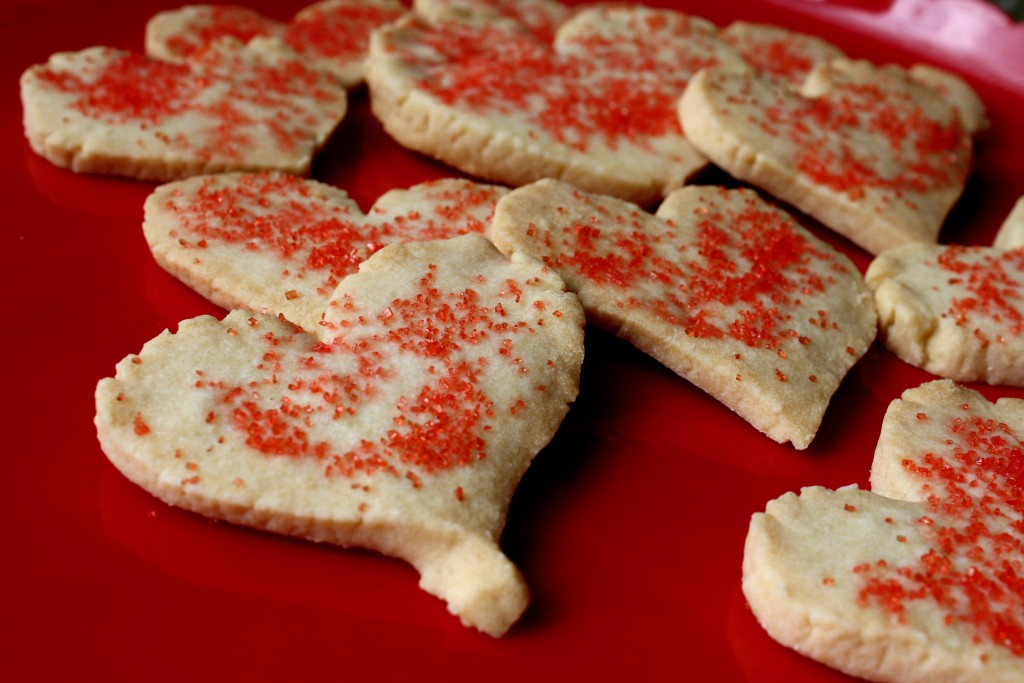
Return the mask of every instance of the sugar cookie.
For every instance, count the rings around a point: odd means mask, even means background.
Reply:
[[[559,181],[544,180],[508,193],[497,205],[492,233],[493,242],[505,253],[524,252],[535,256],[560,273],[571,289],[579,294],[590,322],[615,332],[715,397],[772,439],[806,449],[815,435],[829,401],[845,374],[865,352],[877,333],[871,295],[854,265],[843,255],[798,226],[790,215],[767,204],[751,191],[692,186],[672,192],[654,216],[627,202],[582,192]]]
[[[117,174],[151,180],[170,180],[197,174],[233,170],[276,170],[301,174],[308,171],[313,155],[326,141],[346,112],[346,90],[327,74],[309,68],[289,50],[283,48],[248,49],[225,40],[187,64],[171,64],[113,48],[99,47],[53,55],[47,63],[30,67],[20,78],[25,134],[32,149],[55,164],[77,172]]]
[[[201,53],[216,40],[228,36],[245,43],[255,38],[278,37],[312,67],[330,71],[346,88],[362,83],[364,63],[372,31],[406,13],[408,9],[398,0],[323,0],[303,8],[287,23],[273,20],[247,8],[217,5],[187,5],[175,10],[167,10],[154,15],[146,24],[146,51],[152,58],[181,62]]]
[[[907,242],[936,242],[945,217],[962,192],[971,162],[972,140],[960,122],[956,108],[930,88],[915,81],[905,70],[894,66],[877,67],[864,61],[834,60],[813,70],[799,94],[751,71],[707,69],[691,80],[680,102],[680,116],[689,140],[713,161],[735,177],[759,187],[801,210],[873,254]]]
[[[960,381],[982,381],[994,384],[1024,386],[1024,249],[1007,250],[990,247],[911,244],[885,251],[873,260],[864,277],[874,293],[882,336],[887,347],[903,360],[939,376]]]
[[[96,428],[104,452],[126,477],[164,501],[214,518],[317,541],[368,548],[407,560],[421,573],[421,588],[447,601],[449,610],[467,625],[499,637],[518,619],[530,599],[524,579],[497,545],[513,491],[535,454],[548,443],[577,393],[583,349],[583,316],[576,296],[566,293],[558,276],[528,258],[506,259],[478,234],[450,239],[385,247],[340,284],[320,339],[271,316],[235,310],[222,321],[207,316],[183,322],[176,333],[164,332],[118,364],[116,377],[101,380],[96,390]]]
[[[556,177],[588,190],[623,197],[640,203],[654,201],[681,184],[707,163],[684,138],[672,108],[693,72],[710,64],[745,64],[737,53],[717,37],[717,29],[707,21],[676,12],[638,7],[595,7],[582,10],[560,26],[553,45],[512,19],[450,19],[432,26],[422,19],[406,18],[374,33],[366,72],[373,112],[399,143],[437,158],[469,174],[516,187],[544,177]]]
[[[942,379],[910,390],[890,405],[883,422],[871,475],[872,493],[851,486],[834,491],[814,486],[769,502],[765,512],[753,515],[744,550],[742,589],[756,617],[773,638],[799,652],[845,672],[871,680],[910,683],[941,681],[1000,683],[1020,680],[1024,669],[1024,590],[1021,583],[1024,516],[1022,484],[1024,401],[1004,399],[992,405],[979,394]]]
[[[459,179],[443,179],[424,183],[406,190],[393,190],[380,197],[366,215],[343,190],[312,180],[276,173],[252,174],[237,173],[196,177],[159,186],[146,200],[143,228],[148,245],[159,264],[205,297],[227,309],[242,308],[279,314],[307,331],[315,332],[331,295],[342,278],[356,270],[360,263],[388,243],[448,238],[471,232],[486,234],[496,201],[506,190]]]

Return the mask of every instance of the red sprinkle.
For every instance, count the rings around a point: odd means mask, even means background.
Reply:
[[[938,256],[935,266],[956,276],[948,281],[963,295],[954,297],[945,315],[953,319],[960,326],[977,324],[978,320],[986,320],[997,325],[998,332],[991,339],[979,329],[974,329],[974,335],[985,345],[993,342],[1004,343],[1007,337],[1018,337],[1024,329],[1024,299],[1022,295],[1022,274],[1024,270],[1024,249],[1006,250],[996,250],[953,245],[949,247]]]
[[[247,59],[245,51],[208,50],[185,64],[173,64],[110,48],[98,48],[75,56],[82,64],[76,72],[47,65],[32,72],[45,86],[68,97],[70,107],[91,119],[111,124],[135,124],[143,131],[188,116],[199,130],[172,135],[159,131],[151,134],[166,144],[182,150],[188,149],[201,158],[213,157],[238,158],[258,137],[272,140],[281,151],[292,152],[300,142],[312,139],[309,131],[334,121],[336,104],[344,101],[344,91],[329,75],[309,67],[299,59],[260,63]]]
[[[754,122],[769,135],[791,141],[800,151],[795,161],[796,168],[814,183],[844,194],[853,201],[864,199],[868,190],[882,190],[914,209],[914,195],[962,185],[968,172],[971,156],[971,141],[952,109],[944,122],[933,118],[909,94],[880,83],[860,83],[840,75],[833,81],[831,90],[818,97],[807,99],[777,88],[761,90],[753,75],[746,75],[737,102],[722,103],[723,108],[740,104],[756,108],[759,113]],[[854,135],[866,130],[881,137],[888,145],[880,151],[856,145]],[[880,81],[897,78],[892,74],[879,73]],[[725,85],[712,80],[711,87],[721,89]]]
[[[399,17],[405,11],[401,8],[359,3],[321,3],[309,6],[293,19],[286,28],[284,40],[292,49],[305,56],[339,61],[360,59],[369,47],[370,35],[374,29]]]
[[[150,433],[151,429],[142,417],[141,413],[137,412],[133,419],[133,430],[136,435],[143,436]]]
[[[775,351],[783,359],[789,354],[780,347],[789,340],[805,345],[811,342],[795,328],[791,312],[804,297],[824,292],[833,280],[819,273],[841,271],[843,267],[835,261],[835,255],[810,243],[787,215],[748,194],[739,199],[725,191],[698,212],[697,239],[690,252],[679,249],[676,231],[666,223],[661,230],[644,226],[640,213],[616,214],[603,205],[586,208],[601,218],[599,223],[577,221],[564,223],[545,232],[551,244],[544,261],[553,268],[574,273],[588,281],[612,289],[658,287],[659,297],[642,299],[624,294],[618,301],[620,308],[644,308],[670,324],[681,326],[689,337],[712,339],[731,337],[750,347]],[[827,311],[811,322],[825,331],[837,329],[827,321]],[[580,194],[580,202],[590,201]]]
[[[492,212],[498,192],[470,185],[425,190],[425,197],[437,205],[437,216],[397,217],[377,212],[364,217],[355,205],[344,205],[320,195],[303,179],[288,174],[246,174],[228,185],[216,178],[208,179],[196,193],[170,199],[166,207],[174,212],[180,231],[191,237],[212,242],[243,246],[247,250],[280,255],[290,269],[281,276],[289,280],[317,279],[318,290],[326,295],[333,291],[343,277],[355,271],[360,263],[387,244],[398,241],[441,239],[471,232],[482,233],[486,226],[479,216]],[[300,298],[301,292],[292,288],[284,293],[289,301]]]
[[[522,312],[534,310],[516,281],[507,281],[500,302],[485,302],[473,288],[452,292],[438,291],[434,266],[429,266],[418,280],[419,288],[412,296],[393,300],[387,308],[389,315],[357,315],[358,303],[348,298],[341,303],[351,314],[350,322],[344,320],[333,343],[320,343],[304,350],[297,345],[304,335],[282,337],[269,333],[248,339],[261,339],[267,348],[254,370],[263,378],[240,386],[216,379],[212,370],[206,371],[196,390],[212,392],[249,448],[266,456],[311,459],[321,463],[328,477],[346,477],[377,472],[404,477],[416,488],[431,473],[472,465],[488,457],[486,435],[498,417],[493,400],[479,385],[485,366],[505,362],[513,372],[524,373],[517,350],[520,337],[534,333],[524,322],[509,322],[510,309]],[[396,352],[415,355],[430,362],[430,372],[419,389],[403,395],[393,407],[392,426],[346,450],[312,438],[312,426],[355,419],[369,402],[377,400],[378,386],[393,372],[389,360]],[[285,396],[273,402],[260,398],[261,386],[277,384],[281,373],[289,378]],[[500,340],[503,353],[472,356],[471,349],[485,341],[492,344]],[[528,395],[505,406],[515,415],[529,410]],[[333,367],[353,368],[345,373],[331,371]],[[502,306],[506,315],[496,312]]]
[[[729,44],[737,49],[746,61],[763,72],[799,87],[820,56],[806,38],[793,34],[776,37],[772,34],[762,34],[756,38],[745,36],[741,38],[734,34],[723,36]]]

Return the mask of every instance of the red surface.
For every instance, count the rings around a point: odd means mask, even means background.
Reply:
[[[524,573],[535,595],[531,609],[504,639],[496,640],[461,627],[438,600],[420,591],[411,567],[370,553],[319,546],[213,522],[166,506],[125,480],[102,456],[92,427],[94,386],[124,356],[181,319],[219,311],[155,266],[141,234],[142,202],[153,186],[131,181],[73,175],[34,156],[22,137],[17,79],[22,70],[55,52],[102,44],[141,50],[144,22],[153,12],[182,3],[149,1],[9,0],[0,3],[0,40],[3,50],[0,186],[6,211],[0,230],[4,372],[0,572],[0,680],[162,679],[227,680],[479,677],[499,681],[624,678],[767,682],[842,681],[847,679],[770,641],[747,610],[739,587],[742,547],[749,516],[781,493],[807,485],[865,485],[881,417],[889,400],[931,376],[901,363],[877,344],[843,382],[809,451],[773,444],[719,404],[626,344],[598,332],[590,332],[581,396],[553,443],[539,455],[514,500],[503,545]],[[990,109],[993,127],[978,143],[976,170],[942,240],[986,244],[1024,186],[1024,136],[1013,122],[1024,102],[1024,26],[1014,27],[978,0],[885,1],[718,0],[675,4],[720,23],[743,17],[821,33],[855,56],[907,64],[921,56],[959,71],[974,83]],[[365,94],[357,94],[353,110],[315,166],[314,176],[345,188],[365,207],[384,190],[455,172],[395,146],[368,114]],[[265,1],[254,6],[284,20],[304,3]],[[864,268],[870,257],[838,238],[828,237]],[[1024,396],[1020,390],[981,387],[986,396]]]

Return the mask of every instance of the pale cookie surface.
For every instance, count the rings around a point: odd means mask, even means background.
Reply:
[[[990,247],[913,244],[887,250],[874,259],[864,277],[874,292],[882,336],[888,348],[906,362],[940,376],[961,381],[981,381],[997,385],[1024,386],[1024,249],[1006,250]]]
[[[308,171],[313,155],[326,141],[346,112],[346,91],[330,75],[309,68],[287,49],[247,49],[229,41],[219,44],[187,64],[166,63],[134,53],[103,47],[53,55],[47,63],[32,66],[20,77],[25,134],[33,150],[56,165],[80,172],[116,174],[151,180],[170,180],[197,174],[233,170],[276,170],[300,174]]]
[[[372,31],[406,13],[407,9],[399,0],[324,0],[301,9],[288,23],[279,22],[242,7],[214,5],[189,5],[155,14],[146,25],[146,53],[152,57],[177,62],[187,61],[223,37],[230,37],[246,43],[255,38],[278,37],[312,67],[328,71],[348,88],[362,82],[364,63]]]
[[[950,72],[928,64],[915,64],[910,67],[909,74],[915,80],[931,88],[957,109],[965,130],[972,135],[977,135],[987,130],[990,124],[985,106],[979,95],[964,79]]]
[[[284,36],[284,42],[315,66],[331,72],[349,88],[363,82],[366,60],[373,31],[407,13],[407,8],[398,0],[324,0],[307,7],[296,14],[287,27]]]
[[[278,173],[236,174],[201,176],[161,185],[146,200],[143,230],[150,249],[160,266],[224,309],[240,308],[277,314],[308,331],[315,332],[332,293],[343,277],[355,272],[361,262],[389,243],[441,239],[468,233],[487,233],[497,200],[506,189],[459,179],[440,179],[382,195],[366,213],[342,190],[319,182]]]
[[[1011,249],[1024,247],[1024,195],[1017,200],[1017,201],[1001,225],[993,242],[994,247],[1002,249]]]
[[[872,470],[872,493],[851,486],[834,491],[814,486],[773,500],[752,518],[743,559],[743,591],[760,624],[779,642],[839,670],[871,680],[904,683],[1008,683],[1024,677],[1024,590],[1020,581],[1024,520],[1024,451],[1018,437],[1024,432],[1024,403],[1018,400],[987,401],[979,394],[942,379],[910,390],[891,404],[885,416]]]
[[[312,540],[371,549],[409,561],[421,574],[421,588],[441,598],[465,624],[500,637],[526,609],[529,597],[523,578],[498,544],[512,494],[533,457],[548,443],[576,396],[583,351],[583,315],[576,297],[565,292],[557,276],[530,259],[506,259],[481,236],[469,235],[450,240],[389,246],[371,258],[336,290],[329,325],[319,339],[271,316],[233,310],[222,322],[207,316],[183,322],[176,333],[165,332],[119,363],[115,377],[101,380],[96,391],[96,427],[104,453],[125,476],[164,501],[215,518]]]
[[[799,93],[755,73],[708,68],[691,80],[680,102],[680,116],[689,140],[721,168],[793,205],[873,254],[907,242],[936,242],[945,217],[962,192],[970,166],[973,145],[953,106],[930,88],[913,80],[905,70],[894,66],[878,67],[862,61],[835,60],[813,70]]]
[[[559,26],[570,18],[576,10],[572,7],[556,0],[413,0],[413,10],[432,24],[454,17],[477,18],[488,20],[510,18],[518,22],[541,39],[549,41],[553,40]]]
[[[836,46],[821,38],[770,24],[735,21],[720,32],[721,39],[733,46],[750,65],[762,72],[794,88],[799,88],[809,74],[817,65],[826,63],[831,60],[845,57],[844,53]]]
[[[735,48],[749,64],[760,71],[799,90],[814,69],[833,60],[846,59],[845,53],[838,47],[818,36],[803,33],[770,24],[735,21],[720,32],[721,38]],[[957,109],[966,131],[972,135],[983,132],[989,125],[986,108],[979,95],[964,79],[946,70],[927,64],[912,64],[907,73],[913,80],[930,88]]]
[[[512,19],[448,19],[432,25],[421,19],[402,20],[374,34],[367,69],[372,109],[390,135],[406,147],[431,155],[469,174],[516,187],[546,177],[559,178],[585,189],[644,203],[654,201],[684,182],[707,162],[685,139],[672,107],[695,71],[713,64],[745,64],[736,52],[719,39],[712,23],[676,12],[644,8],[601,7],[582,10],[560,26],[553,45]]]
[[[654,216],[625,201],[582,192],[557,181],[546,180],[512,191],[498,203],[492,231],[493,242],[505,253],[524,252],[535,256],[560,273],[571,289],[579,294],[591,322],[616,333],[704,390],[773,439],[806,449],[815,435],[829,401],[847,371],[863,355],[876,335],[876,320],[870,292],[850,260],[797,225],[789,215],[765,203],[752,191],[692,186],[675,191]]]
[[[229,36],[243,44],[256,37],[265,36],[281,37],[285,30],[285,24],[265,16],[257,11],[242,6],[194,4],[159,12],[148,20],[145,27],[145,50],[148,57],[171,62],[183,62],[208,48],[213,41]]]

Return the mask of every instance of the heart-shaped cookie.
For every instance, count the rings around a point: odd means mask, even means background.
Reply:
[[[305,7],[286,23],[278,22],[247,8],[217,5],[187,5],[175,10],[167,10],[154,15],[146,25],[146,52],[150,57],[175,62],[183,62],[204,51],[215,41],[226,36],[246,43],[255,38],[273,37],[280,39],[313,67],[329,71],[346,87],[352,87],[363,80],[363,67],[372,31],[406,13],[407,9],[399,0],[324,0]]]
[[[513,491],[535,454],[548,443],[576,396],[583,351],[583,315],[579,303],[555,274],[529,258],[506,259],[482,236],[468,235],[447,240],[389,246],[373,256],[337,288],[320,340],[274,317],[233,310],[222,322],[207,316],[183,322],[176,333],[164,332],[118,364],[116,376],[102,380],[96,390],[96,428],[104,452],[127,477],[164,501],[219,519],[319,541],[368,548],[405,559],[421,573],[421,588],[443,599],[462,622],[499,637],[526,608],[529,594],[519,573],[497,545]]]
[[[847,258],[797,225],[791,216],[763,201],[753,191],[691,186],[672,192],[654,216],[627,202],[584,192],[559,181],[545,180],[512,191],[498,202],[491,237],[504,253],[530,253],[558,271],[583,303],[590,322],[615,332],[722,402],[772,439],[806,449],[814,437],[830,399],[845,374],[866,351],[876,334],[876,319],[870,293],[855,266]]]
[[[935,243],[946,215],[961,194],[970,167],[972,144],[955,108],[932,89],[914,80],[905,70],[894,66],[877,67],[863,61],[835,60],[812,71],[799,94],[773,80],[750,71],[707,69],[692,79],[680,101],[679,112],[688,139],[712,161],[737,178],[757,186],[786,201],[872,253],[912,241]]]
[[[47,63],[32,66],[20,77],[25,134],[33,150],[57,165],[79,172],[109,173],[158,180],[169,180],[205,172],[271,169],[300,174],[308,171],[314,153],[321,147],[346,113],[346,90],[329,74],[310,68],[286,48],[249,49],[226,40],[186,64],[170,64],[125,51],[102,47],[53,55]]]
[[[781,496],[752,518],[743,560],[743,591],[755,615],[772,637],[806,655],[851,674],[872,680],[901,682],[974,681],[989,683],[1020,681],[1024,671],[1024,449],[1019,439],[1024,432],[1024,400],[1004,399],[992,404],[976,393],[942,379],[908,391],[891,404],[884,419],[871,473],[872,493],[851,486],[836,491],[815,487]]]
[[[443,179],[423,183],[406,190],[390,190],[365,214],[343,190],[312,180],[279,173],[246,174],[238,173],[195,177],[159,186],[146,200],[143,231],[157,263],[204,296],[226,309],[242,308],[279,314],[308,331],[315,331],[333,291],[343,277],[355,271],[361,262],[389,243],[448,238],[467,233],[485,233],[489,227],[495,204],[506,189],[459,179]]]
[[[866,282],[874,292],[882,336],[888,348],[905,361],[940,376],[961,381],[983,381],[992,384],[1024,386],[1024,249],[1005,250],[994,247],[911,244],[885,251],[872,261],[865,275]]]
[[[366,73],[373,111],[389,133],[403,145],[435,157],[473,175],[516,186],[545,177],[558,177],[585,189],[647,203],[662,196],[706,164],[685,139],[674,115],[674,104],[693,72],[713,64],[743,64],[736,52],[717,38],[717,28],[704,20],[675,12],[638,7],[595,7],[580,11],[560,27],[553,45],[513,20],[448,20],[432,25],[412,16],[374,33]]]

